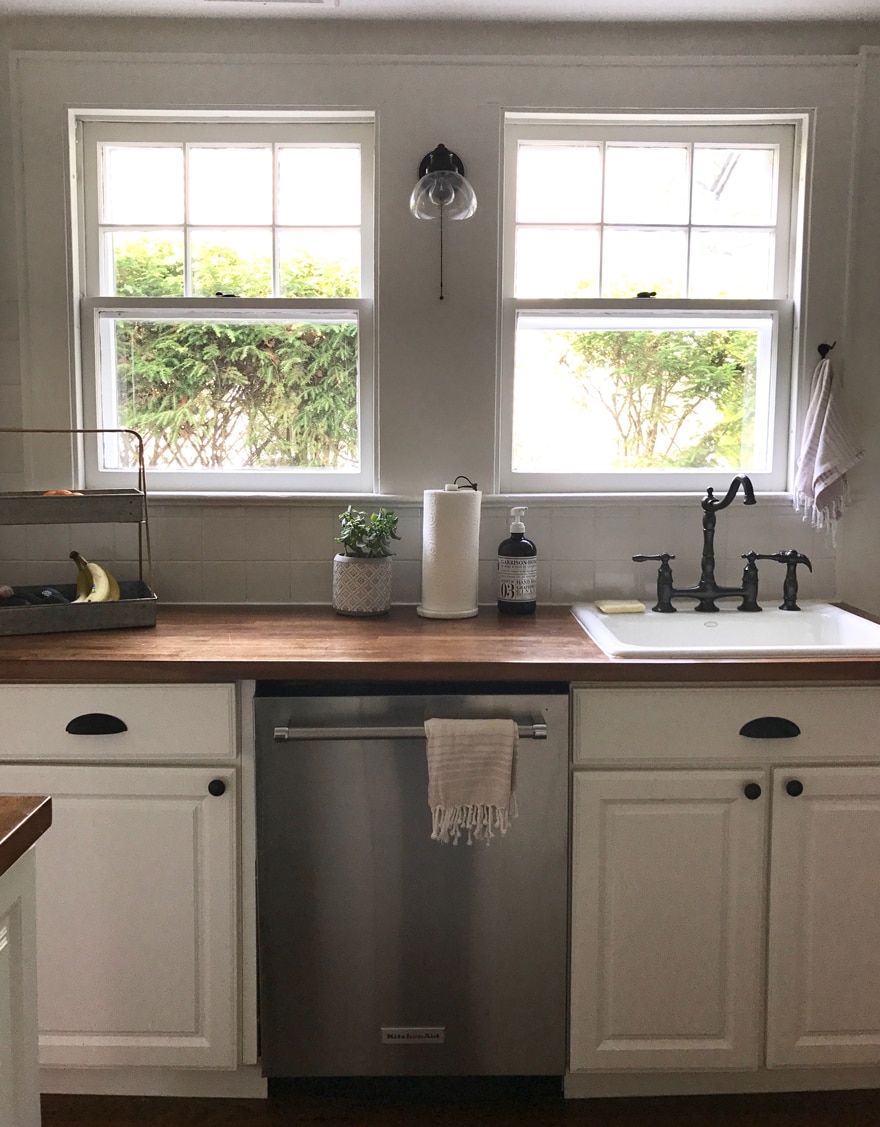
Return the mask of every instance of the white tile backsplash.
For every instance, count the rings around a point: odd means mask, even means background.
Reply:
[[[74,582],[78,566],[68,558],[72,549],[78,550],[88,559],[91,549],[86,547],[86,537],[77,538],[76,542],[72,542],[69,525],[31,525],[26,527],[26,559],[34,559],[53,560],[57,571],[56,580],[67,577]]]
[[[288,561],[248,560],[246,564],[246,601],[250,603],[291,603],[291,565]]]
[[[332,562],[342,501],[281,502],[261,500],[251,503],[154,501],[149,510],[155,589],[163,602],[330,604],[332,588]],[[676,585],[694,585],[699,576],[702,539],[699,497],[690,497],[680,503],[668,500],[552,502],[530,505],[526,514],[527,535],[538,544],[539,601],[563,605],[596,598],[636,596],[654,603],[657,565],[632,563],[632,553],[667,551],[677,557],[672,564]],[[795,545],[812,559],[814,572],[799,572],[803,598],[829,599],[835,596],[835,553],[829,536],[805,524],[786,499],[760,499],[754,508],[736,502],[718,516],[715,541],[717,581],[737,586],[743,571],[742,553],[752,549],[770,552]],[[76,567],[67,559],[71,548],[110,566],[120,579],[136,578],[137,527],[133,525],[0,527],[0,582],[39,583],[74,581]],[[412,500],[398,505],[400,541],[395,543],[393,601],[416,605],[421,599],[421,504]],[[496,547],[508,535],[510,502],[488,501],[481,516],[479,598],[484,605],[496,602]],[[760,565],[760,598],[772,605],[780,591],[785,569],[769,561]]]
[[[239,537],[244,536],[244,559],[249,561],[282,562],[288,564],[291,559],[291,521],[289,512],[277,513],[261,508],[246,517],[243,529],[239,528]]]
[[[552,560],[541,565],[550,571],[551,578],[550,601],[557,604],[568,604],[578,602],[592,601],[595,597],[595,567],[593,561],[583,560]]]
[[[298,511],[294,510],[289,515],[289,540],[284,558],[291,560],[320,561],[331,559],[339,547],[334,541],[334,537],[339,534],[339,522],[336,516],[326,512],[303,510]]]
[[[330,604],[332,596],[332,559],[319,562],[296,562],[290,566],[291,585],[290,590],[290,601],[295,604]]]
[[[153,589],[162,601],[176,603],[200,603],[203,599],[202,570],[201,562],[176,561],[178,562],[154,562],[153,571]]]
[[[247,509],[242,508],[223,508],[219,510],[211,510],[201,518],[203,558],[207,561],[245,560],[245,546]]]
[[[151,521],[151,547],[155,559],[163,560],[202,561],[202,521],[184,516],[168,516],[162,515]]]
[[[596,545],[597,512],[593,509],[581,509],[570,507],[554,510],[551,515],[551,535],[547,543],[553,560],[568,561],[581,561],[590,560],[594,557]],[[542,545],[538,544],[540,555],[542,551]]]
[[[215,562],[205,560],[202,565],[202,598],[204,602],[225,604],[246,602],[247,597],[247,583],[246,564],[242,561]]]

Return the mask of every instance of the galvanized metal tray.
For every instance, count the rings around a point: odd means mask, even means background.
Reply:
[[[16,635],[155,626],[157,618],[157,597],[143,580],[119,581],[121,598],[116,602],[47,604],[23,606],[0,606],[0,637]],[[37,594],[47,586],[52,586],[71,601],[76,597],[76,584],[64,584],[20,585],[13,588],[14,592]]]
[[[137,526],[138,579],[119,581],[121,598],[111,602],[75,604],[76,584],[17,585],[13,590],[37,594],[47,586],[52,586],[72,602],[68,603],[50,603],[21,606],[0,606],[0,636],[154,626],[157,619],[157,595],[151,590],[152,565],[147,505],[143,440],[137,432],[129,430],[83,429],[71,430],[0,428],[0,434],[35,434],[64,436],[107,433],[127,434],[136,441],[138,455],[137,488],[54,492],[0,492],[0,525],[9,525],[129,523]]]
[[[145,519],[145,495],[141,490],[122,490],[88,491],[73,495],[48,495],[38,492],[0,492],[0,525],[72,524],[77,523],[142,523]]]

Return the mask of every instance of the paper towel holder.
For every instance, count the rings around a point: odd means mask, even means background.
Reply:
[[[476,493],[478,490],[478,484],[475,482],[470,480],[467,476],[462,474],[455,477],[453,481],[453,485],[459,488],[465,488],[458,485],[458,482],[463,480],[466,484],[466,488],[473,489]]]

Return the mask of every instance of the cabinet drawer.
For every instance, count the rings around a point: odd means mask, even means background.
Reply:
[[[734,762],[790,762],[880,759],[880,687],[804,687],[764,686],[732,688],[656,686],[580,687],[573,689],[573,754],[575,763]],[[776,736],[740,734],[744,725],[769,716],[792,722],[794,728],[775,723]]]
[[[0,686],[0,761],[142,761],[225,760],[236,755],[235,690],[232,684],[209,685],[108,685],[104,686],[60,685]]]

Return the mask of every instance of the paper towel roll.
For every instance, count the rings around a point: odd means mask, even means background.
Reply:
[[[480,507],[482,495],[478,490],[448,487],[443,490],[425,490],[424,495],[422,562],[422,603],[416,608],[419,615],[432,618],[462,618],[477,615]]]

